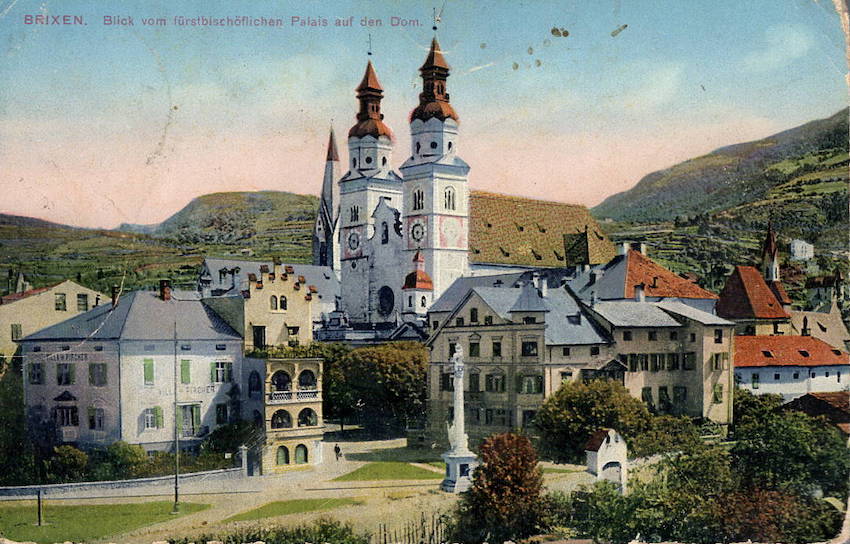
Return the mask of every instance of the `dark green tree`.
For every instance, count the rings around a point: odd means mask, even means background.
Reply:
[[[562,385],[560,389],[547,399],[535,416],[534,424],[541,435],[541,451],[553,460],[579,462],[583,461],[584,447],[591,434],[601,428],[613,428],[629,440],[650,428],[652,417],[644,403],[630,395],[620,382],[608,380],[594,380],[587,383],[573,382]]]

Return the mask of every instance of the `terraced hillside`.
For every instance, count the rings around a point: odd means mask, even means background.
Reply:
[[[76,279],[89,287],[108,292],[111,284],[124,284],[126,288],[154,287],[160,278],[171,278],[175,283],[190,286],[194,283],[197,267],[205,255],[263,258],[280,257],[287,262],[309,262],[311,255],[311,234],[318,200],[315,196],[269,191],[258,192],[218,193],[197,197],[179,212],[159,225],[143,226],[124,225],[117,231],[75,228],[30,218],[0,215],[0,272],[22,270],[35,287],[52,284],[66,278]],[[7,287],[3,281],[0,292]]]
[[[758,141],[731,145],[644,177],[630,190],[610,197],[592,210],[596,217],[635,222],[673,221],[676,217],[693,217],[705,214],[746,229],[755,224],[764,225],[771,214],[775,222],[814,242],[838,247],[841,243],[835,233],[847,228],[848,134],[848,110],[845,109],[826,119],[811,122]]]

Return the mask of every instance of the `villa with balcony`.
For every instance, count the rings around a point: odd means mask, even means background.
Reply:
[[[265,442],[262,451],[262,470],[264,474],[276,473],[322,463],[322,443],[324,428],[322,413],[322,360],[317,358],[285,359],[266,359],[264,407]]]

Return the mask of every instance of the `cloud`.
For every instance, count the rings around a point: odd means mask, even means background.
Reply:
[[[676,98],[682,83],[684,71],[684,65],[679,63],[661,65],[645,71],[628,80],[628,84],[634,84],[634,88],[625,91],[622,96],[616,99],[624,106],[638,110],[650,110],[667,104]]]
[[[741,61],[741,65],[744,70],[754,72],[768,72],[786,66],[790,62],[803,56],[813,47],[814,41],[808,29],[801,25],[781,24],[772,26],[767,29],[764,42],[759,48],[748,53]]]

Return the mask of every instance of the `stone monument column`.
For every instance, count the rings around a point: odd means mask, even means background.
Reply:
[[[464,366],[462,349],[459,345],[451,359],[454,371],[453,412],[453,424],[448,424],[448,436],[451,449],[441,456],[446,463],[446,475],[441,485],[442,489],[447,492],[458,493],[468,490],[472,486],[471,475],[473,470],[478,466],[477,457],[468,447],[468,437],[465,431],[464,391],[463,384]]]

